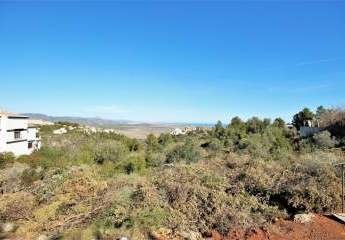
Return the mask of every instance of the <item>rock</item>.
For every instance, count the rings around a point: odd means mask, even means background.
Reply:
[[[0,228],[0,232],[4,233],[8,233],[13,232],[16,230],[17,226],[15,224],[11,223],[5,223],[1,225]]]
[[[310,213],[308,214],[296,214],[294,217],[294,222],[303,223],[307,223],[312,222],[314,215],[315,214]]]
[[[201,234],[200,233],[191,231],[192,232],[183,232],[180,234],[183,239],[188,240],[201,240],[203,239]]]
[[[40,166],[35,169],[36,173],[41,173],[43,170],[44,169]]]
[[[126,237],[121,237],[119,238],[117,239],[119,240],[130,240]]]
[[[150,231],[150,238],[154,240],[164,240],[164,237],[160,234],[156,232],[152,231],[151,233]]]
[[[39,240],[49,240],[49,237],[46,235],[43,234],[41,235],[36,239]]]
[[[150,237],[154,240],[163,240],[170,239],[169,236],[170,236],[172,231],[170,229],[162,228],[157,229],[159,230],[151,231],[150,233]]]

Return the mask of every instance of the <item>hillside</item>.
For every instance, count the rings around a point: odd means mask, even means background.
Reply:
[[[279,118],[272,122],[254,117],[244,121],[235,116],[226,127],[220,122],[211,129],[197,129],[184,135],[173,136],[169,134],[149,135],[143,140],[131,138],[116,133],[96,132],[85,132],[79,128],[71,128],[65,134],[53,135],[54,126],[41,126],[43,148],[31,155],[15,158],[10,153],[0,154],[0,238],[13,239],[107,239],[160,240],[243,239],[261,240],[304,239],[343,239],[344,226],[323,215],[339,211],[341,204],[341,173],[334,164],[345,161],[344,142],[342,138],[335,138],[326,129],[305,138],[300,137],[296,128],[289,128]],[[307,223],[303,222],[311,213],[316,215]],[[337,118],[335,123],[337,127],[343,120]],[[324,114],[335,114],[331,110]],[[325,230],[320,226],[329,226]],[[335,122],[328,122],[330,127]]]
[[[180,128],[182,129],[187,127],[194,126],[205,128],[211,127],[211,124],[199,123],[149,123],[133,121],[123,120],[113,120],[98,118],[73,117],[67,116],[63,117],[51,116],[43,114],[35,113],[23,113],[23,115],[28,116],[32,119],[42,120],[52,122],[65,122],[76,123],[87,126],[103,128],[108,128],[115,129],[117,133],[126,135],[126,136],[134,138],[142,139],[146,138],[147,135],[152,134],[158,135],[163,133],[167,133],[171,132],[174,128]]]

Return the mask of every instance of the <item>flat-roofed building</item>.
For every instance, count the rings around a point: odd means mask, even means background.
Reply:
[[[0,112],[0,152],[12,152],[15,156],[26,155],[30,154],[34,151],[40,149],[41,145],[41,141],[37,128],[28,125],[28,121],[29,117],[18,114],[6,112]]]

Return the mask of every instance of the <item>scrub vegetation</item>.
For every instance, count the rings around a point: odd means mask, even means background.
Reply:
[[[340,207],[340,172],[333,165],[344,160],[345,132],[345,110],[319,108],[315,113],[305,109],[295,115],[292,127],[288,127],[281,118],[273,120],[254,117],[244,121],[237,117],[233,118],[227,126],[219,122],[212,128],[201,128],[185,135],[173,136],[169,134],[150,135],[144,140],[137,140],[113,133],[85,133],[76,128],[63,135],[53,135],[51,130],[70,123],[60,123],[53,126],[41,127],[43,146],[41,150],[30,155],[17,158],[10,154],[0,154],[0,222],[11,223],[17,226],[6,237],[14,236],[25,239],[107,239],[125,237],[132,239],[201,239],[213,231],[225,235],[234,228],[249,229],[255,227],[264,227],[281,218],[289,218],[298,213],[327,213]],[[322,131],[304,138],[299,136],[298,131],[307,121],[319,122]]]

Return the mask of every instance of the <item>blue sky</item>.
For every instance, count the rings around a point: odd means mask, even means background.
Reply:
[[[282,3],[274,2],[126,2],[54,2],[50,1],[0,2],[0,106],[8,110],[20,112],[38,112],[54,115],[97,116],[106,118],[145,121],[184,122],[214,122],[219,119],[227,123],[235,115],[246,118],[254,115],[273,118],[279,116],[289,121],[293,114],[304,106],[315,108],[319,105],[332,106],[344,106],[345,99],[345,2],[299,2]]]

